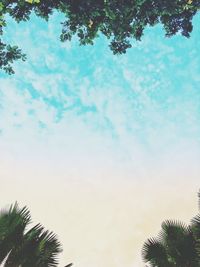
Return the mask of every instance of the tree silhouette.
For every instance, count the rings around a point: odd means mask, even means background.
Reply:
[[[17,203],[8,208],[10,210],[2,210],[0,214],[0,264],[4,261],[4,267],[56,267],[58,263],[58,254],[62,251],[60,242],[58,240],[55,234],[44,229],[41,224],[38,224],[28,230],[27,229],[31,221],[30,213],[26,206],[19,210]]]
[[[192,30],[192,17],[196,14],[200,7],[200,0],[110,0],[22,0],[1,0],[0,7],[0,34],[3,35],[3,30],[6,26],[5,15],[8,15],[15,19],[17,22],[29,20],[31,14],[33,11],[36,15],[48,20],[49,16],[55,11],[61,12],[65,15],[65,19],[62,23],[62,32],[60,37],[61,41],[71,40],[74,35],[77,36],[81,45],[93,44],[95,39],[101,33],[111,40],[109,45],[114,54],[121,54],[126,52],[127,48],[131,48],[131,39],[140,40],[143,34],[144,30],[147,26],[153,26],[159,23],[162,24],[168,37],[180,32],[184,37],[189,37]],[[11,64],[14,60],[20,59],[25,60],[25,55],[15,46],[10,46],[5,44],[0,39],[0,68],[10,74],[14,72]]]
[[[162,223],[162,229],[157,238],[151,238],[146,241],[144,245],[142,250],[142,254],[143,260],[147,263],[152,267],[175,267],[179,266],[184,267],[200,267],[200,214],[191,220],[191,224],[188,226],[178,221],[172,221],[168,220]]]

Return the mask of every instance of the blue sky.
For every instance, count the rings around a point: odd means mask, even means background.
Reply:
[[[36,218],[63,236],[62,241],[69,254],[65,253],[64,262],[68,261],[68,255],[83,267],[98,266],[141,266],[139,251],[146,237],[157,231],[161,221],[167,216],[177,216],[188,220],[195,209],[196,193],[198,189],[200,150],[200,92],[199,88],[200,76],[200,30],[198,26],[199,16],[194,18],[194,28],[191,38],[187,39],[179,35],[169,39],[165,37],[161,25],[146,30],[141,42],[133,42],[133,48],[129,49],[125,55],[114,57],[108,47],[108,42],[102,35],[97,39],[94,46],[79,46],[75,37],[72,42],[62,43],[59,40],[61,16],[55,13],[48,23],[33,16],[29,22],[17,24],[9,19],[4,38],[14,44],[18,44],[27,55],[27,61],[14,63],[15,75],[9,76],[0,72],[0,178],[4,185],[4,189],[1,195],[5,205],[17,199],[23,204],[28,204]],[[70,233],[63,225],[53,220],[48,203],[65,211],[58,210],[58,217],[65,219],[69,211],[73,219],[69,220]],[[82,239],[87,241],[88,251],[77,247],[73,240],[80,242],[78,234],[83,235]],[[92,237],[99,234],[103,239],[94,245]],[[159,205],[155,205],[156,195],[162,196]],[[83,223],[83,228],[72,220],[79,221],[81,216]],[[65,205],[66,201],[75,207],[73,211]],[[105,221],[96,212],[96,207],[100,208],[100,214],[104,215]],[[110,224],[115,220],[116,228],[111,231]],[[134,216],[125,217],[134,212],[140,219],[136,220]],[[86,220],[94,215],[91,226]],[[87,211],[84,217],[81,209],[82,205]],[[84,236],[88,229],[92,230],[91,235]],[[177,205],[172,207],[170,201],[176,201]],[[104,240],[103,235],[109,236],[109,240]],[[131,234],[132,224],[136,230]],[[184,202],[187,210],[180,204]],[[149,225],[145,224],[148,216]],[[108,262],[101,262],[105,257]],[[36,189],[37,182],[41,186]],[[43,214],[44,208],[48,216]],[[71,237],[70,244],[67,237]]]
[[[177,142],[176,137],[190,138],[198,140],[199,132],[198,124],[200,113],[199,105],[200,96],[198,87],[200,62],[198,57],[199,51],[199,28],[195,27],[190,39],[177,36],[170,39],[164,38],[164,33],[160,26],[146,30],[142,42],[133,42],[133,48],[129,50],[125,56],[113,56],[107,45],[107,41],[102,37],[95,41],[95,46],[79,47],[76,38],[70,43],[59,43],[59,37],[61,16],[53,15],[48,24],[40,19],[33,17],[30,22],[18,25],[12,22],[8,23],[5,38],[13,43],[17,43],[27,55],[28,60],[24,64],[20,62],[15,65],[16,75],[9,77],[1,73],[1,85],[9,81],[15,89],[17,94],[28,94],[30,103],[26,114],[41,128],[48,128],[48,124],[34,107],[34,103],[42,103],[46,108],[55,111],[52,119],[55,123],[64,120],[69,115],[83,122],[94,131],[105,132],[115,138],[120,138],[120,130],[132,135],[148,147],[155,147],[154,138],[162,136],[161,146],[167,142]],[[0,96],[6,101],[5,88]],[[23,127],[23,122],[18,120],[17,127]],[[13,118],[13,127],[15,127],[15,118]],[[198,21],[198,16],[194,22]],[[17,117],[17,111],[14,117]]]

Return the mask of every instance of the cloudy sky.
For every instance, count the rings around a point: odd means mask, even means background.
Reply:
[[[75,37],[71,43],[61,43],[59,39],[61,16],[55,13],[47,23],[33,16],[30,22],[18,24],[9,19],[4,38],[14,44],[18,44],[27,55],[27,61],[15,63],[15,75],[9,76],[0,71],[0,183],[1,207],[5,207],[17,200],[21,206],[26,205],[30,208],[34,222],[40,222],[58,235],[64,250],[60,259],[60,266],[73,261],[76,267],[142,267],[141,254],[141,246],[147,238],[156,235],[163,220],[173,218],[189,222],[190,218],[197,213],[197,193],[199,188],[200,160],[200,93],[199,89],[200,77],[200,30],[198,26],[200,15],[194,18],[194,30],[190,39],[177,36],[170,39],[165,38],[161,25],[146,30],[142,42],[133,42],[133,47],[124,56],[113,56],[108,47],[108,43],[101,35],[96,41],[94,46],[80,47]]]

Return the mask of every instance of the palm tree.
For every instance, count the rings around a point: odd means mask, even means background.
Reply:
[[[55,234],[44,229],[41,224],[38,224],[28,230],[27,231],[27,226],[31,223],[31,218],[30,213],[26,206],[19,210],[18,204],[16,203],[10,206],[9,210],[5,210],[1,211],[0,216],[0,264],[4,261],[4,267],[56,267],[58,263],[58,254],[62,251],[60,242],[58,240]]]
[[[161,230],[157,238],[151,238],[146,241],[143,247],[142,251],[142,255],[144,262],[148,263],[152,267],[200,267],[200,214],[191,220],[191,224],[188,226],[178,221],[172,221],[168,220],[162,223]],[[200,199],[200,193],[199,196]]]

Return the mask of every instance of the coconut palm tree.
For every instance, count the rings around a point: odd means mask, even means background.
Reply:
[[[162,223],[161,230],[157,238],[151,238],[146,241],[143,247],[142,251],[142,255],[144,262],[148,263],[152,267],[200,267],[200,214],[191,220],[191,224],[188,226],[178,221],[172,221],[168,220]]]
[[[20,210],[16,202],[15,204],[10,206],[9,210],[5,210],[1,211],[0,216],[0,264],[4,261],[4,267],[56,267],[58,263],[58,254],[62,251],[60,242],[58,240],[55,234],[44,229],[41,224],[38,224],[28,230],[27,231],[27,226],[31,223],[31,218],[29,210],[25,206]]]
[[[185,225],[180,222],[174,221],[166,221],[162,223],[162,229],[157,238],[151,238],[147,240],[143,247],[142,254],[144,261],[149,263],[153,267],[199,267],[200,262],[198,253],[197,246],[191,227]]]

